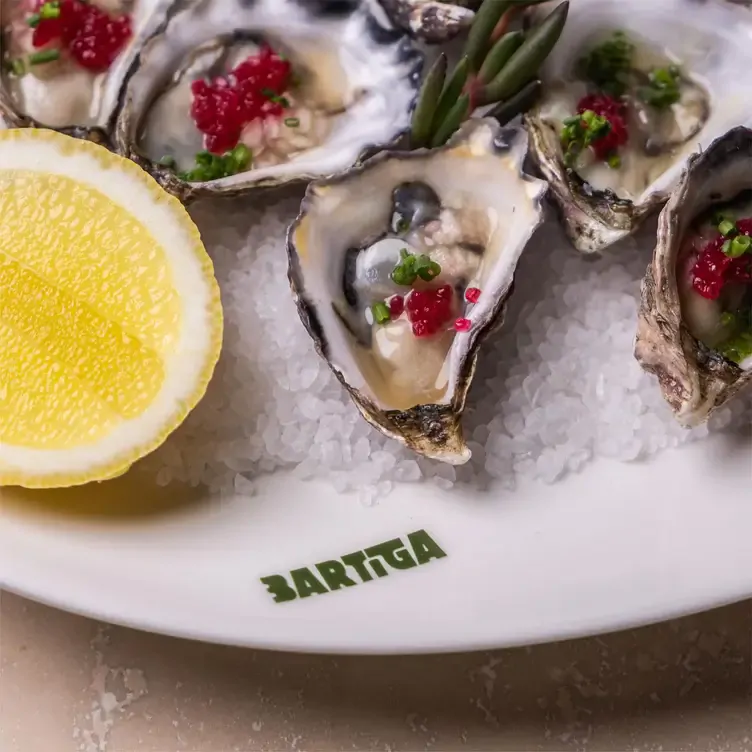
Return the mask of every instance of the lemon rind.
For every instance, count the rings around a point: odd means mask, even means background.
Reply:
[[[9,461],[5,448],[0,442],[0,486],[15,485],[31,488],[46,488],[81,485],[89,482],[103,480],[122,474],[135,462],[158,448],[183,421],[205,394],[221,351],[223,331],[223,319],[220,291],[214,275],[213,264],[202,243],[199,231],[181,203],[162,189],[155,180],[134,163],[118,156],[95,144],[75,139],[50,131],[34,129],[0,131],[0,168],[7,168],[2,155],[3,146],[7,144],[17,153],[25,144],[32,145],[39,154],[21,167],[70,176],[63,168],[68,157],[79,158],[83,155],[94,160],[97,170],[83,180],[116,200],[104,181],[90,179],[104,177],[107,171],[115,170],[116,174],[127,177],[135,189],[142,191],[142,198],[159,207],[165,216],[170,216],[187,241],[180,253],[193,260],[205,287],[203,324],[206,328],[205,342],[201,356],[201,365],[196,369],[192,388],[184,393],[161,422],[160,426],[141,441],[136,441],[122,451],[109,453],[100,462],[95,461],[79,470],[59,470],[21,469]],[[54,454],[64,457],[68,450],[29,450],[29,456],[36,454],[42,459]],[[63,158],[52,163],[48,160],[50,150],[43,146],[52,146]],[[161,242],[171,261],[180,261],[166,242]],[[185,332],[187,343],[193,344],[196,331]],[[182,304],[186,307],[185,291],[178,288]],[[195,351],[190,347],[186,351],[187,358]],[[143,412],[149,413],[153,404]],[[147,223],[146,227],[151,231],[153,227]]]

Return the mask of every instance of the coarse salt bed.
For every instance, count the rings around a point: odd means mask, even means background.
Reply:
[[[227,204],[200,204],[192,211],[214,262],[222,293],[226,321],[223,354],[206,396],[183,426],[155,453],[140,464],[161,486],[176,481],[207,485],[214,493],[254,494],[253,476],[287,467],[300,479],[325,478],[339,491],[357,490],[362,503],[368,504],[391,491],[394,484],[427,480],[446,490],[459,481],[484,487],[493,478],[512,488],[518,479],[529,478],[551,483],[603,456],[631,462],[706,436],[710,432],[748,425],[752,419],[752,399],[744,398],[719,411],[709,424],[689,431],[678,426],[664,402],[654,379],[643,373],[632,355],[640,281],[650,257],[653,227],[595,260],[577,255],[551,221],[528,246],[518,270],[517,283],[503,330],[484,347],[463,423],[474,459],[458,468],[421,458],[373,430],[362,418],[326,364],[319,358],[297,315],[287,282],[286,228],[297,213],[301,195],[275,204],[252,210],[241,200]]]

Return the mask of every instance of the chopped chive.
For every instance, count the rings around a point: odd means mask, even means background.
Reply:
[[[745,254],[749,250],[752,245],[752,238],[746,235],[738,235],[731,240],[724,243],[724,253],[732,258],[737,258]],[[726,251],[726,243],[729,243],[729,247]]]
[[[273,90],[268,88],[261,89],[261,94],[265,97],[270,101],[281,105],[282,107],[289,108],[290,106],[289,100],[283,96],[282,96]]]
[[[592,49],[577,62],[578,73],[580,77],[593,83],[600,89],[611,96],[617,97],[622,96],[628,87],[629,71],[631,67],[634,50],[634,46],[623,32],[617,31],[608,40]]]
[[[176,161],[174,157],[170,155],[165,155],[159,160],[158,164],[163,167],[170,168],[174,168],[176,165]]]
[[[285,118],[284,121],[285,126],[292,128],[296,128],[300,126],[300,122],[299,118],[289,117],[291,118]]]
[[[198,165],[204,166],[208,166],[212,163],[214,159],[214,155],[207,151],[201,151],[196,154],[195,160]]]
[[[244,144],[240,143],[233,148],[230,154],[236,168],[236,171],[242,171],[250,164],[252,157],[252,151]]]
[[[733,218],[719,211],[714,213],[711,221],[714,226],[718,227],[723,221],[729,221],[734,222]]]
[[[41,20],[41,17],[39,13],[35,13],[27,17],[26,22],[28,26],[32,28],[36,28],[39,24]]]
[[[718,228],[719,232],[724,236],[728,236],[735,228],[735,223],[726,219],[724,219],[719,223]]]
[[[720,318],[721,324],[725,327],[734,326],[736,323],[736,316],[732,313],[726,312],[721,315],[721,320]]]
[[[384,302],[378,302],[371,307],[372,314],[376,323],[381,324],[387,323],[391,318],[388,305]]]
[[[60,56],[60,50],[56,49],[50,49],[48,50],[44,50],[33,54],[29,56],[28,61],[29,65],[43,64],[57,60]]]
[[[9,71],[15,75],[20,76],[24,75],[26,71],[26,64],[22,58],[15,58],[17,59],[10,60],[7,64]]]
[[[441,274],[441,266],[424,254],[417,255],[409,253],[406,248],[400,251],[401,259],[392,272],[391,277],[396,284],[403,286],[412,286],[415,281],[419,277],[425,281],[432,281]]]
[[[58,2],[47,2],[42,5],[39,14],[42,20],[54,19],[59,17],[61,12]]]
[[[619,169],[621,166],[621,157],[617,154],[611,154],[608,158],[607,162],[609,167],[613,169]]]

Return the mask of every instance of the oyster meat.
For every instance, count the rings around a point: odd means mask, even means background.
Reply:
[[[544,93],[540,104],[526,116],[534,159],[548,181],[570,240],[582,253],[598,252],[635,230],[647,215],[659,207],[676,183],[689,156],[732,127],[752,121],[747,79],[741,72],[752,65],[752,50],[739,25],[751,28],[745,14],[724,3],[698,3],[693,0],[629,0],[580,0],[571,7],[569,20],[543,71]]]
[[[691,158],[686,173],[661,214],[656,249],[643,284],[635,353],[643,369],[656,375],[664,396],[683,425],[694,426],[706,420],[711,413],[752,382],[752,130],[739,126],[718,139],[704,152]]]
[[[164,22],[173,0],[45,0],[0,0],[0,51],[3,65],[0,74],[0,112],[14,125],[39,125],[59,129],[80,127],[107,129],[114,115],[125,74],[137,56],[141,44]]]
[[[333,174],[354,164],[366,149],[392,142],[408,127],[410,111],[417,94],[423,57],[400,32],[380,26],[365,3],[309,3],[293,0],[198,0],[179,9],[162,30],[147,42],[129,76],[115,130],[116,149],[153,172],[166,188],[183,199],[204,194],[237,194],[250,187],[274,185]]]
[[[299,216],[288,233],[289,274],[300,315],[316,346],[367,420],[383,432],[424,455],[454,464],[466,462],[471,455],[463,440],[460,421],[482,341],[502,319],[520,255],[542,219],[546,183],[524,174],[522,165],[527,152],[527,137],[522,129],[503,130],[493,119],[477,119],[467,122],[444,149],[408,153],[384,152],[351,172],[310,185]]]

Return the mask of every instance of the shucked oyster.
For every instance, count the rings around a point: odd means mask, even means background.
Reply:
[[[384,153],[343,176],[310,185],[300,215],[288,233],[289,273],[300,316],[316,345],[367,420],[389,436],[427,456],[457,465],[467,461],[471,455],[463,440],[460,421],[482,340],[502,319],[518,259],[542,218],[542,199],[547,185],[521,171],[528,141],[522,129],[502,131],[496,122],[486,119],[467,122],[446,147],[428,152]]]
[[[752,130],[740,126],[717,140],[704,152],[690,159],[687,172],[661,214],[657,242],[652,263],[644,280],[635,354],[644,369],[656,375],[664,395],[681,423],[690,426],[701,423],[718,407],[752,382]]]
[[[0,49],[2,61],[0,76],[0,112],[14,125],[40,125],[53,128],[94,127],[106,129],[114,114],[125,74],[146,37],[153,34],[166,17],[173,0],[0,0]]]
[[[417,94],[422,57],[403,35],[379,26],[364,3],[310,2],[294,0],[196,0],[175,13],[164,28],[145,45],[125,89],[115,135],[117,149],[154,172],[167,188],[183,198],[203,194],[236,194],[248,188],[328,175],[353,165],[366,148],[390,142],[408,126],[411,106]]]
[[[646,215],[662,204],[678,179],[688,156],[734,126],[752,120],[746,70],[752,66],[752,51],[748,36],[739,31],[747,14],[721,2],[700,4],[692,0],[580,0],[571,7],[569,22],[545,66],[543,102],[526,117],[533,155],[550,184],[567,232],[578,251],[597,252],[634,231]]]

